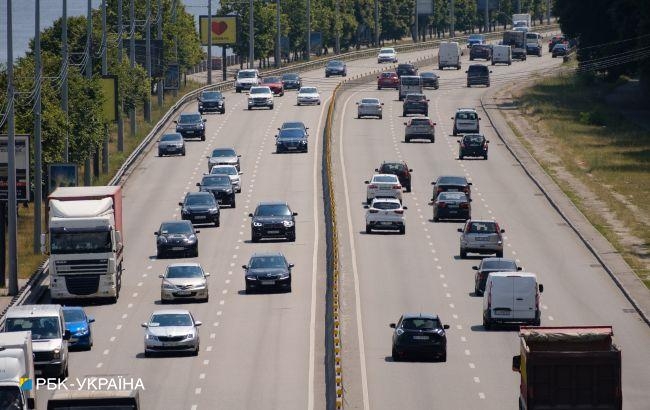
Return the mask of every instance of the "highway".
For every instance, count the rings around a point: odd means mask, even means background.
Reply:
[[[623,351],[623,409],[647,409],[650,360],[647,350],[650,331],[596,260],[551,206],[502,144],[482,111],[481,131],[490,139],[489,160],[473,159],[458,160],[457,138],[451,135],[453,113],[460,107],[480,107],[479,98],[488,90],[484,87],[466,88],[464,68],[470,63],[465,56],[463,70],[440,71],[440,89],[425,91],[430,99],[430,116],[436,124],[436,143],[404,143],[402,104],[393,90],[378,91],[374,83],[350,89],[338,98],[333,155],[338,170],[336,202],[341,234],[343,362],[347,409],[505,409],[518,407],[519,374],[511,371],[511,358],[519,352],[517,333],[512,329],[485,332],[482,326],[482,298],[474,296],[474,266],[481,258],[471,253],[467,260],[460,260],[457,228],[463,225],[459,222],[432,222],[431,192],[431,181],[443,174],[466,176],[472,183],[472,217],[477,218],[495,218],[506,231],[504,256],[514,258],[524,270],[537,273],[545,288],[541,297],[542,326],[613,324],[616,341]],[[363,204],[367,195],[364,183],[383,160],[405,160],[413,171],[413,192],[404,194],[407,234],[387,233],[366,234]],[[388,325],[407,312],[436,313],[448,325],[448,362],[393,362],[391,356],[391,330]],[[492,67],[492,87],[523,79],[560,64],[546,52],[542,58],[528,56],[528,61]],[[356,102],[363,97],[376,97],[385,103],[383,120],[356,118]]]

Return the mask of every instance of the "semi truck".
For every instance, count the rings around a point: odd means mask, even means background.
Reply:
[[[0,408],[5,409],[17,409],[26,410],[35,408],[35,392],[36,383],[34,379],[34,367],[32,347],[31,332],[27,331],[20,332],[0,333]]]
[[[139,401],[139,394],[138,390],[128,390],[124,391],[118,390],[113,391],[103,390],[56,390],[47,403],[47,410],[85,410],[94,409],[103,410],[107,409],[114,410],[137,410],[141,409]]]
[[[511,30],[503,33],[503,39],[502,44],[510,46],[512,51],[512,59],[526,60],[527,53],[526,50],[526,33],[522,31]]]
[[[520,27],[526,27],[530,29],[531,27],[532,22],[531,15],[529,14],[513,14],[512,17],[513,28]]]
[[[121,285],[123,266],[122,195],[120,186],[95,186],[93,187],[59,187],[48,197],[49,221],[48,229],[50,261],[49,265],[50,293],[53,304],[63,300],[98,299],[109,299],[115,303],[118,298]],[[45,246],[48,241],[44,237],[41,244]]]
[[[519,406],[520,410],[588,409],[609,410],[622,410],[621,365],[621,352],[613,342],[613,330],[611,326],[553,327],[528,327],[522,326],[519,333],[520,343],[520,354],[512,358],[512,370],[521,374]]]

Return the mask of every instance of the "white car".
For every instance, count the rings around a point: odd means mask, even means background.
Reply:
[[[367,117],[368,116],[377,117],[382,120],[382,106],[385,105],[376,98],[363,98],[361,101],[357,102],[358,107],[357,114],[357,118]]]
[[[270,87],[266,86],[254,86],[256,87],[251,87],[248,98],[248,111],[255,107],[263,107],[268,108],[272,110],[274,107],[274,95]]]
[[[477,111],[472,108],[459,108],[451,119],[454,121],[453,130],[453,136],[457,136],[459,134],[466,134],[471,133],[476,134],[480,133],[480,126],[479,122],[481,119],[478,115]]]
[[[246,90],[251,88],[251,87],[259,85],[260,81],[258,69],[244,69],[238,71],[235,77],[235,88],[237,93],[241,93],[241,90]]]
[[[243,173],[239,171],[235,165],[216,165],[211,168],[210,174],[213,175],[228,175],[234,188],[236,193],[241,193],[241,177],[240,177]]]
[[[162,279],[161,286],[161,302],[172,301],[178,299],[193,299],[207,302],[209,298],[209,294],[207,278],[210,274],[204,271],[200,264],[196,263],[176,263],[167,266],[165,273],[158,276]]]
[[[300,88],[297,94],[297,105],[299,106],[305,104],[312,104],[321,105],[321,97],[316,87],[310,86],[306,86]]]
[[[370,204],[373,198],[380,197],[392,197],[397,198],[401,203],[402,199],[402,187],[397,176],[392,174],[374,174],[371,180],[367,181],[364,181],[367,185],[367,204]]]
[[[366,216],[366,226],[365,230],[368,235],[374,230],[398,230],[400,234],[405,234],[405,227],[404,210],[408,209],[400,203],[402,202],[396,198],[390,197],[375,197],[370,205],[363,206],[367,209]]]
[[[394,48],[381,48],[378,55],[377,60],[378,58],[378,63],[388,62],[397,63],[398,61],[397,57],[397,53]]]
[[[184,309],[166,309],[153,312],[148,322],[141,324],[145,328],[144,347],[144,351],[145,357],[150,357],[153,353],[172,352],[189,352],[194,356],[198,355],[200,342],[198,327],[203,323],[196,321],[190,312]]]

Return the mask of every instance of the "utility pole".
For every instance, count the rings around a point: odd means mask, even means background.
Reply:
[[[419,42],[419,27],[418,4],[417,0],[415,0],[414,9],[414,32],[415,30],[414,42]]]
[[[277,45],[275,55],[275,68],[279,68],[281,65],[281,5],[280,0],[276,0],[276,19],[277,41],[276,39]]]
[[[339,10],[339,1],[341,0],[335,0],[335,54],[339,54],[340,52],[340,35],[339,30],[340,19]]]
[[[550,25],[551,7],[551,0],[547,0],[547,25]]]
[[[151,67],[151,0],[147,0],[146,3],[145,36],[146,38],[145,42],[146,44],[145,67],[147,74],[147,96],[144,103],[144,118],[147,123],[151,123],[151,76],[152,72]]]
[[[208,39],[207,52],[208,58],[207,56],[208,61],[207,68],[207,84],[212,84],[212,5],[211,7],[212,0],[208,0]],[[223,61],[222,64],[226,64]]]
[[[14,97],[13,70],[13,44],[12,35],[13,31],[12,22],[12,0],[7,0],[7,98],[9,110],[7,119],[8,137],[8,197],[7,201],[8,213],[8,228],[9,258],[8,263],[9,273],[9,295],[16,295],[18,292],[17,263],[17,208],[16,175],[15,150],[15,130],[14,105],[13,101]]]
[[[62,9],[62,64],[63,68],[62,73],[61,98],[61,108],[65,115],[66,121],[64,144],[64,162],[69,162],[69,151],[68,116],[68,63],[69,59],[68,52],[67,29],[67,0],[63,0]]]
[[[521,13],[521,0],[517,0],[517,13]]]
[[[456,37],[455,36],[455,29],[454,27],[455,23],[454,0],[450,0],[450,38]]]
[[[250,69],[254,68],[254,4],[253,0],[250,0],[249,23],[249,67]]]
[[[380,38],[379,27],[379,0],[375,0],[374,3],[374,21],[375,47],[379,47]]]
[[[107,7],[106,0],[102,0],[102,48],[101,52],[102,60],[102,76],[108,75],[107,56],[107,38],[106,23]],[[109,169],[109,149],[108,126],[109,125],[105,124],[105,131],[103,144],[102,149],[102,173],[108,173]],[[98,157],[96,155],[96,161],[98,161]]]
[[[306,25],[307,23],[306,32],[306,60],[308,61],[310,60],[311,46],[311,27],[310,8],[311,8],[310,4],[310,0],[306,0]]]
[[[86,53],[87,51],[86,60],[86,68],[85,66],[86,77],[88,80],[92,79],[92,59],[93,55],[92,44],[92,0],[87,0],[87,36]],[[84,164],[84,185],[88,186],[92,184],[91,175],[91,160],[95,147],[87,147],[89,151]]]
[[[41,55],[40,32],[40,0],[35,0],[35,35],[34,39],[35,51],[35,86],[36,90],[34,116],[34,169],[35,173],[34,180],[35,187],[34,192],[34,222],[33,251],[35,255],[40,253],[41,220],[42,196],[42,138],[41,134],[42,112],[41,95],[42,73]]]
[[[485,20],[485,30],[484,28],[485,33],[488,33],[490,31],[489,20],[489,1],[487,0],[485,2],[484,16]]]
[[[172,25],[175,26],[177,17],[177,4],[178,0],[172,0]],[[174,55],[175,61],[178,62],[178,38],[177,34],[174,34],[174,39],[173,43]],[[175,98],[177,95],[177,89],[173,89],[172,92],[172,96]]]
[[[116,118],[117,122],[117,130],[118,134],[117,139],[117,148],[118,152],[123,152],[124,148],[124,130],[122,117],[122,113],[123,105],[121,92],[119,96],[118,109]],[[121,64],[123,60],[123,23],[122,19],[123,15],[123,0],[118,0],[118,14],[117,18],[118,24],[118,63]]]
[[[163,11],[162,4],[161,0],[158,0],[157,5],[157,40],[159,40],[162,45],[162,33]],[[163,79],[159,77],[157,89],[158,107],[162,108],[164,100]]]
[[[130,66],[132,69],[135,68],[135,0],[130,0],[130,57]],[[135,102],[134,105],[130,110],[129,114],[130,118],[130,122],[131,136],[135,136],[136,132],[136,121]]]

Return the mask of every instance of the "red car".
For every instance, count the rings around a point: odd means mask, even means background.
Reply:
[[[262,85],[269,87],[274,95],[284,96],[284,86],[281,77],[272,76],[270,77],[264,77],[262,80]]]
[[[383,88],[390,88],[399,89],[399,80],[398,76],[396,72],[382,72],[377,78],[377,87],[379,91]]]

